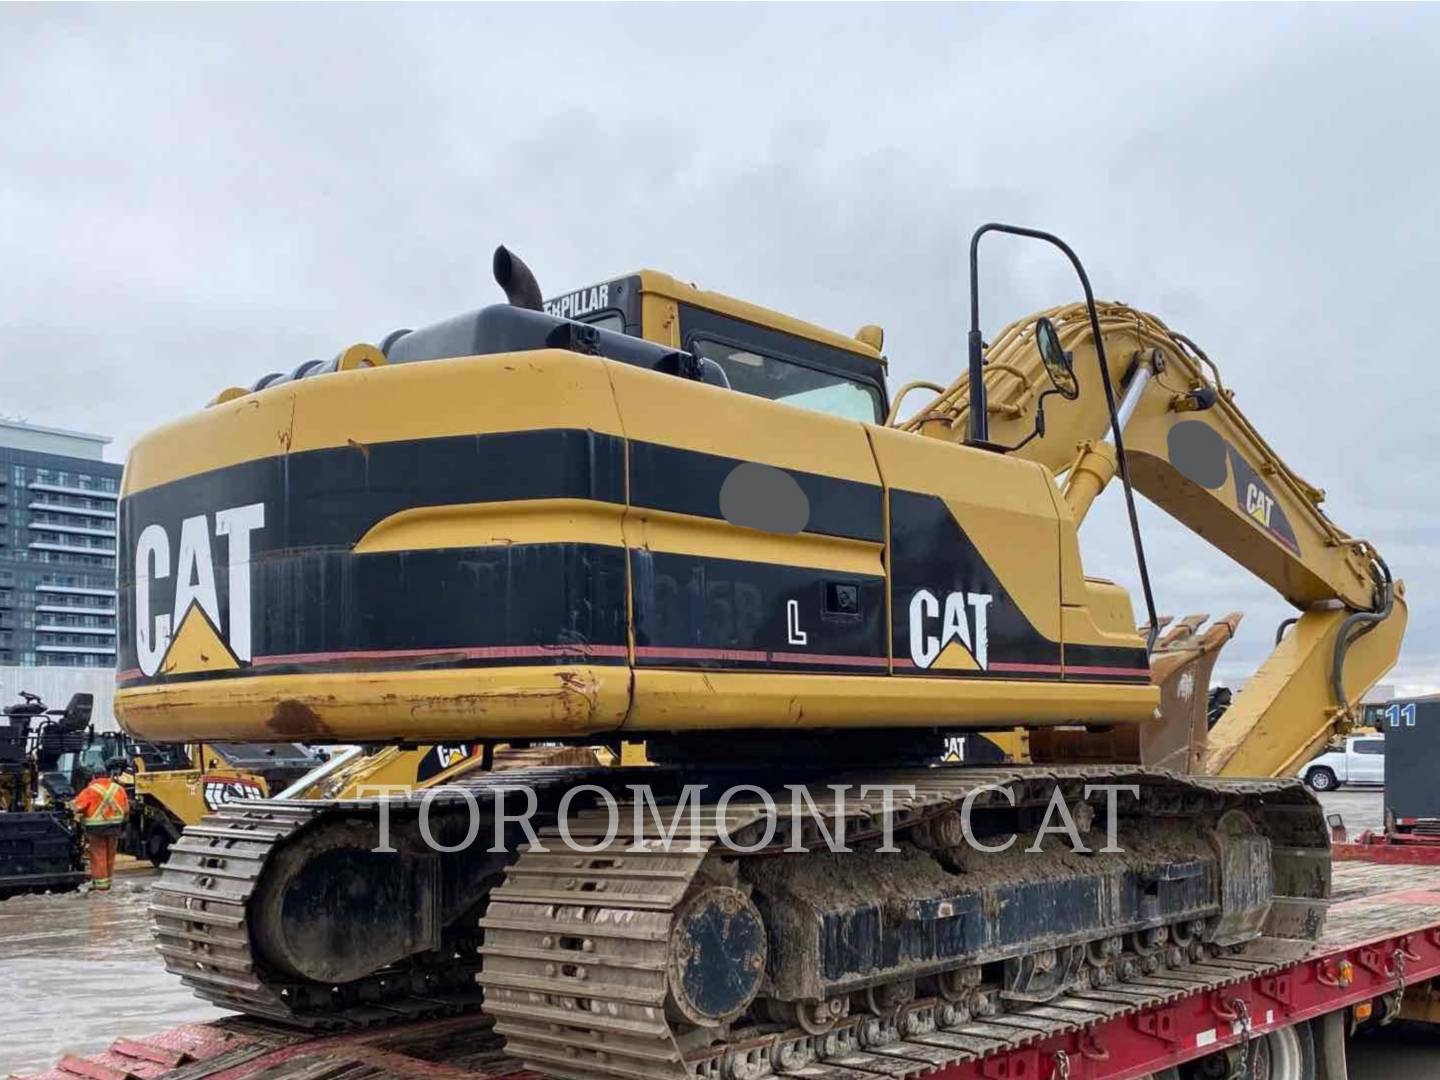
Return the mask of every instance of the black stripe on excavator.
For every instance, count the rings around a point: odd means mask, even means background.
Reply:
[[[737,669],[753,668],[885,674],[889,665],[884,629],[884,578],[819,569],[634,549],[630,553],[635,611],[636,665],[647,667]]]
[[[343,551],[280,552],[252,560],[252,658],[250,664],[223,670],[140,677],[133,633],[120,637],[119,680],[129,685],[265,674],[290,674],[329,670],[407,669],[562,663],[624,664],[627,660],[625,552],[617,546],[556,543],[360,554]],[[222,610],[228,610],[228,574],[220,573],[215,582]],[[133,619],[133,596],[123,590],[121,619]],[[164,610],[156,592],[152,590],[152,610]]]
[[[1058,679],[1062,657],[1060,643],[1045,638],[1034,628],[941,498],[928,494],[892,489],[889,494],[892,583],[892,631],[897,662],[909,661],[912,673],[957,676],[1001,675],[1022,678]],[[947,638],[944,632],[944,609],[950,597],[957,597],[969,641]],[[966,648],[976,664],[971,668],[937,668],[936,646],[942,652],[953,644]],[[935,598],[938,607],[916,597],[923,593]],[[983,627],[976,609],[984,606]]]
[[[1066,642],[1063,648],[1064,665],[1067,678],[1075,678],[1087,681],[1143,681],[1149,679],[1148,655],[1144,648],[1129,648]]]
[[[1234,478],[1237,507],[1293,553],[1299,555],[1300,549],[1292,526],[1269,485],[1233,446],[1226,444]]]
[[[295,548],[352,547],[377,523],[401,511],[426,506],[564,498],[623,504],[625,500],[625,441],[619,437],[578,429],[548,429],[351,445],[257,459],[139,491],[119,501],[120,586],[133,583],[135,543],[144,527],[159,523],[173,539],[186,518],[224,508],[264,503],[265,524],[250,535],[251,556]],[[634,505],[721,519],[719,492],[727,475],[744,461],[661,445],[631,441]],[[882,539],[879,486],[786,469],[810,499],[810,532],[878,541]]]
[[[251,663],[210,678],[269,668],[273,673],[374,665],[411,668],[587,658],[612,664],[625,661],[624,551],[604,546],[560,543],[357,555],[348,549],[378,521],[414,506],[568,497],[619,504],[624,498],[624,440],[587,431],[558,429],[350,446],[261,459],[127,495],[120,505],[119,665],[123,682],[136,682],[135,545],[146,526],[161,525],[173,546],[185,548],[183,522],[197,517],[208,533],[205,509],[265,504],[264,526],[250,532]],[[754,563],[669,556],[645,570],[655,575],[636,619],[644,643],[639,662],[680,666],[794,666],[813,670],[885,669],[884,642],[874,623],[880,618],[882,579]],[[1040,636],[1013,604],[940,498],[896,491],[891,498],[897,669],[915,672],[929,667],[909,659],[909,597],[919,588],[989,596],[984,646],[970,642],[976,670],[946,670],[944,674],[1052,678],[1059,676],[1059,645]],[[719,490],[740,460],[638,442],[632,444],[632,497],[637,505],[721,518]],[[788,470],[807,498],[809,532],[881,541],[882,510],[878,486]],[[146,580],[150,615],[171,611],[180,574],[175,561]],[[228,545],[217,543],[209,553],[220,626],[230,627]],[[1129,655],[1108,666],[1135,669]]]
[[[630,499],[633,506],[714,519],[726,519],[721,506],[721,489],[738,466],[755,464],[739,459],[631,439],[630,444]],[[881,486],[790,469],[782,470],[798,484],[809,506],[802,532],[881,543],[884,537]]]
[[[547,429],[350,445],[263,458],[191,476],[126,496],[119,506],[120,586],[134,581],[133,557],[140,530],[158,523],[175,539],[185,518],[225,508],[265,503],[265,525],[250,535],[251,556],[287,549],[353,547],[372,526],[397,512],[418,507],[521,500],[570,498],[624,504],[624,439],[579,429]]]
[[[892,633],[897,673],[951,677],[993,677],[1052,680],[1065,676],[1081,681],[1149,681],[1144,650],[1098,646],[1067,646],[1062,656],[1062,645],[1045,637],[1033,626],[942,499],[930,494],[893,489],[889,492],[892,584]],[[1058,594],[1058,575],[1053,589]]]

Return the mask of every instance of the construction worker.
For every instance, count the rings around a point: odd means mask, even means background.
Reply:
[[[80,816],[87,843],[92,890],[105,891],[110,889],[115,854],[129,814],[128,797],[118,778],[128,767],[123,759],[115,759],[107,763],[106,774],[94,777],[71,804]]]

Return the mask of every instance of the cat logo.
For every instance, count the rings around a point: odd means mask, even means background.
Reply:
[[[454,765],[471,757],[476,751],[478,744],[456,744],[452,745],[437,745],[436,750],[438,764],[442,770],[447,769]]]
[[[415,783],[423,785],[447,770],[467,760],[479,757],[483,751],[483,745],[478,743],[464,743],[460,744],[440,744],[433,746],[423,756],[417,766]]]
[[[911,658],[919,669],[984,670],[988,667],[988,614],[993,598],[992,594],[951,592],[942,601],[930,590],[920,589],[912,595],[909,605],[909,639]]]
[[[236,668],[251,660],[251,534],[265,526],[265,504],[255,503],[185,518],[181,524],[176,547],[164,526],[152,523],[139,532],[134,555],[134,609],[137,661],[143,675],[191,673]],[[227,571],[228,625],[222,623],[216,580],[214,548],[224,541],[226,560],[219,565]],[[152,611],[154,585],[174,575],[174,600],[169,611]]]
[[[262,799],[266,797],[264,789],[254,781],[238,778],[211,779],[207,777],[203,782],[203,801],[208,809],[217,810],[230,803]]]
[[[1247,487],[1245,499],[1246,512],[1267,529],[1271,528],[1271,518],[1275,499],[1263,490],[1255,483],[1250,483]]]

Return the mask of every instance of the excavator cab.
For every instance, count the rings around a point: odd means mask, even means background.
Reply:
[[[656,271],[646,270],[543,301],[543,311],[549,315],[675,347],[723,370],[730,389],[825,414],[872,423],[882,422],[889,407],[884,380],[883,331],[877,326],[865,326],[852,338],[713,291],[703,290]]]

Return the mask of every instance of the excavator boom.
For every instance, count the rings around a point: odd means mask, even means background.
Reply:
[[[1275,650],[1238,694],[1212,734],[1206,770],[1225,775],[1289,775],[1351,715],[1352,705],[1394,665],[1406,623],[1405,597],[1372,544],[1343,532],[1320,508],[1325,494],[1291,469],[1240,410],[1215,365],[1198,346],[1151,315],[1114,302],[1096,305],[1110,380],[1118,389],[1127,463],[1134,489],[1269,585],[1299,610],[1293,629],[1278,638]],[[1045,392],[1049,383],[1036,343],[1036,327],[1047,318],[1070,354],[1079,385],[1094,387],[1101,379],[1100,360],[1085,305],[1073,304],[1033,315],[1005,326],[988,349],[985,380],[990,439],[999,445],[1020,444],[1035,430],[1037,409],[1044,408],[1044,431],[1013,452],[1066,475],[1065,497],[1079,520],[1116,471],[1115,451],[1104,439],[1111,420],[1100,393],[1081,393],[1072,400]],[[900,428],[936,438],[961,440],[969,425],[969,377],[961,377]]]

